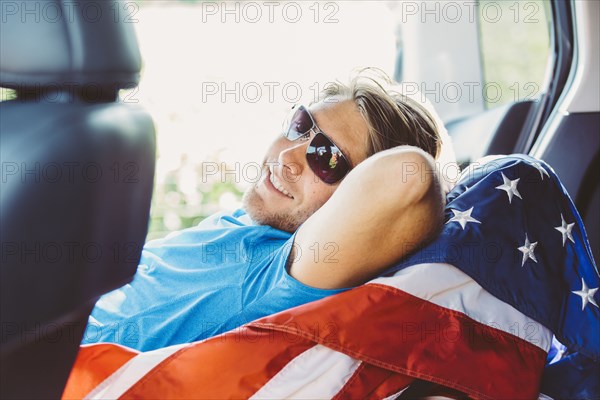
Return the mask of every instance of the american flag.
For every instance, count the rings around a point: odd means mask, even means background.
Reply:
[[[554,335],[571,351],[575,351],[597,362],[599,352],[600,322],[597,291],[599,279],[580,217],[561,183],[547,164],[525,156],[508,156],[468,170],[448,197],[445,228],[439,238],[388,271],[385,275],[355,289],[261,319],[230,332],[202,341],[141,353],[111,343],[82,346],[65,391],[64,398],[284,398],[387,399],[437,395],[451,398],[512,399],[537,399],[547,357]]]

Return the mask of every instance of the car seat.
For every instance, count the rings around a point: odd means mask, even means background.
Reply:
[[[132,24],[115,18],[114,8],[124,6],[119,2],[37,0],[25,2],[2,2],[2,21],[0,36],[0,86],[15,98],[0,102],[1,184],[0,198],[1,240],[1,394],[1,398],[59,398],[79,348],[89,313],[100,295],[128,282],[135,273],[147,231],[154,174],[155,154],[154,126],[150,116],[139,107],[119,100],[119,90],[137,86],[142,63]]]

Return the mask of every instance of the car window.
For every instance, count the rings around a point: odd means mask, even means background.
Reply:
[[[483,98],[488,109],[512,102],[538,99],[544,90],[547,66],[549,67],[551,14],[549,8],[548,0],[506,1],[479,0],[478,22],[480,33],[480,45],[483,70],[484,88]]]
[[[216,211],[234,208],[239,205],[244,190],[260,176],[260,163],[268,145],[280,132],[282,120],[295,103],[310,103],[327,82],[337,78],[345,80],[353,68],[361,66],[377,66],[392,76],[395,56],[394,27],[386,2],[358,1],[209,2],[199,1],[145,1],[126,2],[119,10],[121,17],[132,21],[137,33],[144,64],[139,88],[121,93],[123,101],[140,104],[149,110],[156,124],[158,148],[155,188],[148,239],[162,237],[171,231],[193,226]]]

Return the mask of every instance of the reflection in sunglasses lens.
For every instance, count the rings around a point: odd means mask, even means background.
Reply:
[[[324,135],[319,132],[311,142],[307,149],[307,160],[312,171],[323,181],[330,184],[334,183],[342,179],[349,170],[349,166],[343,157],[339,149]]]

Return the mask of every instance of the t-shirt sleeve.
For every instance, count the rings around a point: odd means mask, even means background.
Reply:
[[[294,233],[281,247],[274,252],[273,257],[268,268],[269,272],[265,277],[271,281],[268,290],[261,296],[244,308],[244,318],[247,322],[297,306],[314,301],[349,290],[351,288],[335,289],[322,289],[309,286],[299,281],[290,275],[287,269],[287,265],[293,247],[296,234]],[[313,256],[309,254],[304,255],[299,253],[297,247],[295,257]]]

